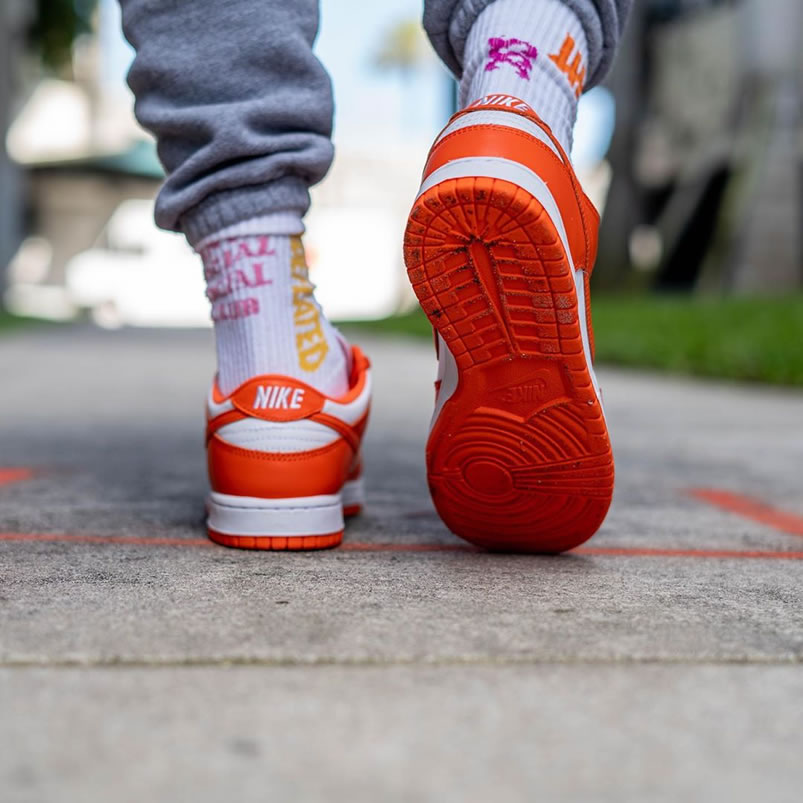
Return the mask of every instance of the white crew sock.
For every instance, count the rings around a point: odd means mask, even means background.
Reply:
[[[299,235],[270,235],[238,232],[237,236],[221,238],[210,236],[196,247],[202,258],[214,325],[218,359],[218,382],[221,392],[227,394],[252,377],[265,374],[281,374],[301,380],[327,395],[338,397],[348,390],[349,356],[341,337],[325,317],[314,296],[314,287],[309,280],[303,245]],[[230,229],[220,233],[226,236],[234,232]],[[254,227],[241,227],[238,231],[248,231]]]
[[[464,53],[464,71],[459,90],[459,101],[461,109],[486,96],[501,93],[512,95],[526,102],[550,128],[566,151],[570,151],[577,104],[586,79],[588,50],[585,34],[577,16],[560,0],[496,0],[481,13],[470,30]]]

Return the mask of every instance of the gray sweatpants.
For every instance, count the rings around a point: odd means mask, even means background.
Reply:
[[[156,221],[161,227],[184,232],[192,244],[223,228],[251,218],[281,212],[303,216],[309,205],[308,188],[325,176],[334,155],[331,141],[333,102],[330,78],[311,50],[318,29],[318,0],[121,0],[124,33],[137,52],[128,80],[136,98],[135,109],[139,122],[156,136],[159,156],[168,174],[156,204]],[[589,46],[589,87],[600,80],[608,70],[633,0],[563,0],[582,20]],[[436,52],[459,79],[466,37],[477,15],[494,0],[425,0],[423,22]]]

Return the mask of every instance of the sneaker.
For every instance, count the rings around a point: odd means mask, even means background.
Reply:
[[[599,216],[579,184],[565,151],[529,106],[516,98],[491,95],[455,115],[432,147],[406,229],[403,249],[409,277],[422,307],[434,327],[439,361],[436,402],[427,448],[428,479],[435,506],[446,525],[457,535],[490,549],[559,553],[590,539],[603,522],[611,501],[614,482],[613,458],[599,390],[592,366],[593,345],[589,301],[589,279],[596,255]]]
[[[249,549],[290,550],[320,549],[337,546],[343,538],[344,516],[359,514],[363,504],[361,441],[368,420],[371,392],[371,374],[368,360],[356,346],[351,348],[350,390],[341,398],[330,398],[297,379],[276,375],[255,376],[224,397],[214,384],[207,403],[207,450],[211,492],[207,501],[207,526],[210,539],[223,545]]]

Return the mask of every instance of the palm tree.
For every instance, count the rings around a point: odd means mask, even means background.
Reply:
[[[372,60],[373,65],[380,71],[394,72],[399,75],[401,83],[401,107],[403,126],[406,128],[415,115],[414,77],[416,73],[432,56],[422,26],[418,20],[400,20],[389,28]]]

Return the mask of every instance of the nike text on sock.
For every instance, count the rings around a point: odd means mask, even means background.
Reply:
[[[575,14],[560,0],[496,0],[480,14],[471,29],[464,52],[464,69],[459,91],[460,106],[465,107],[490,95],[510,95],[527,103],[550,128],[565,149],[570,150],[577,103],[587,77],[587,43],[581,23]]]
[[[314,296],[314,287],[310,280],[303,246],[299,236],[253,234],[209,242],[201,251],[215,331],[218,360],[218,381],[221,392],[227,394],[252,377],[265,374],[274,374],[294,377],[331,396],[341,396],[348,388],[348,369],[346,352],[338,333],[325,317]]]

